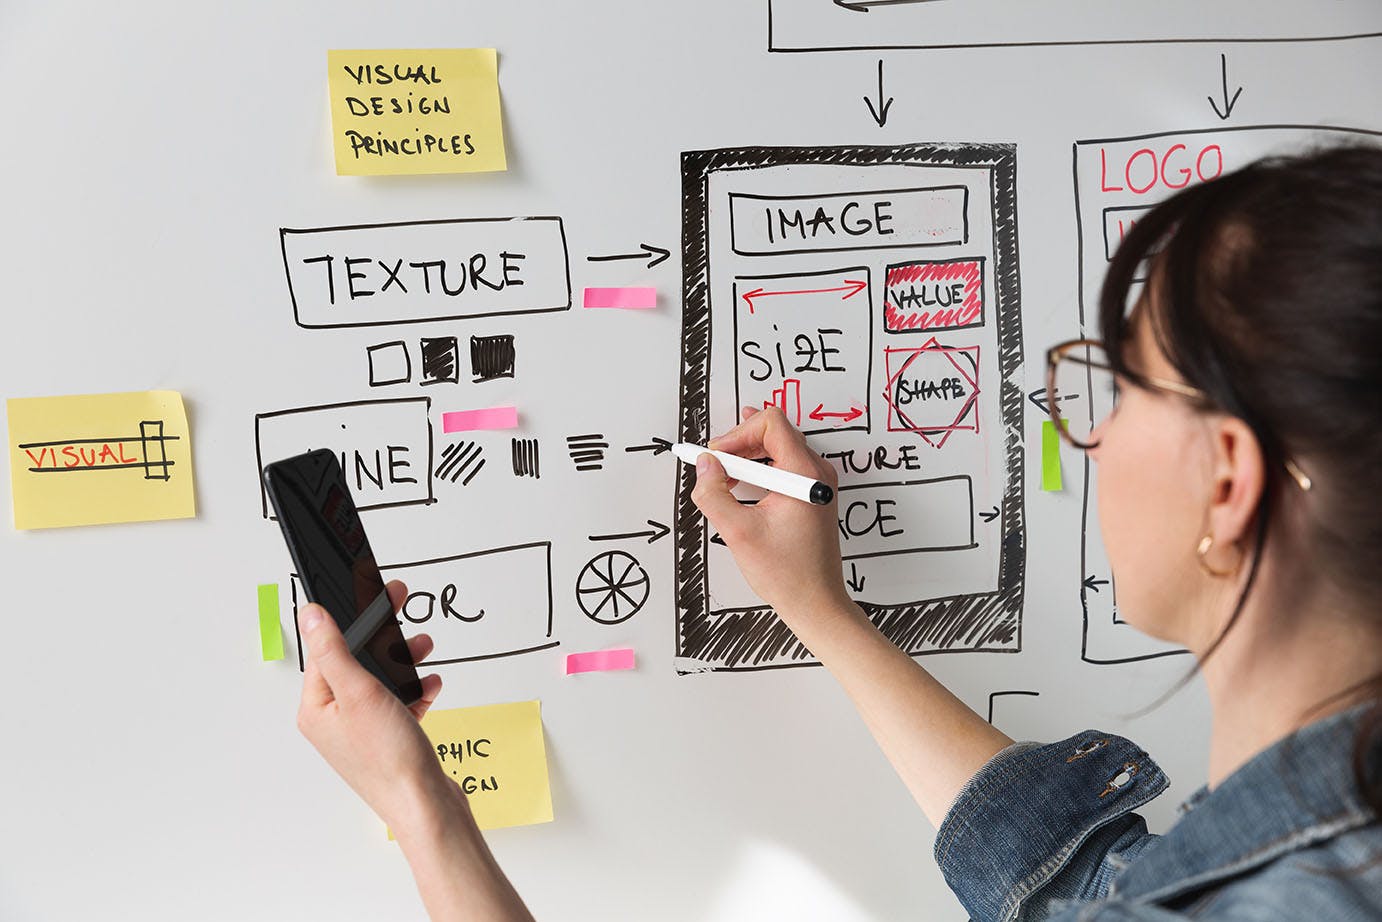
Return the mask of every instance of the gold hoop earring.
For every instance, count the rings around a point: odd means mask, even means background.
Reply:
[[[1214,544],[1214,539],[1212,535],[1206,534],[1198,543],[1196,551],[1198,564],[1207,575],[1217,578],[1223,578],[1231,576],[1236,572],[1241,562],[1241,555],[1238,564],[1228,570],[1216,570],[1210,567],[1206,560],[1206,556]]]

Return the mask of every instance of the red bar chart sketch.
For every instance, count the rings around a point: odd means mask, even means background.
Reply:
[[[1026,536],[1023,502],[1023,395],[1016,379],[1023,353],[1016,253],[1015,147],[995,144],[917,145],[894,147],[738,148],[683,153],[683,323],[679,439],[698,443],[734,425],[741,407],[778,407],[840,472],[839,529],[849,591],[884,633],[909,654],[1020,650]],[[765,602],[755,596],[690,499],[695,476],[678,470],[675,528],[678,672],[755,670],[811,665],[815,662]],[[752,503],[760,494],[740,486],[739,500]]]

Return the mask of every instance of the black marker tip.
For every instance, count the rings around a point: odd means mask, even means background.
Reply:
[[[833,497],[834,493],[833,488],[822,482],[817,481],[812,486],[809,493],[810,503],[817,505],[824,505],[829,504]]]

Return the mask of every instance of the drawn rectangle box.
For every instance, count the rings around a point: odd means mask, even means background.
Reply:
[[[442,557],[379,566],[385,580],[401,579],[408,585],[409,594],[396,619],[407,637],[426,632],[436,643],[432,655],[419,666],[427,667],[519,655],[557,647],[559,642],[552,639],[553,615],[551,541],[541,541]],[[296,572],[290,575],[294,608],[306,601]],[[303,666],[301,638],[298,634],[299,668]]]
[[[266,463],[320,448],[331,448],[342,461],[342,469],[359,510],[432,503],[432,429],[429,416],[430,398],[418,397],[350,402],[288,409],[255,415],[256,460],[258,464],[263,517],[273,519],[261,475]]]
[[[960,184],[925,187],[811,195],[769,195],[729,193],[732,249],[737,255],[756,256],[947,246],[969,242],[968,189]],[[828,225],[817,217],[828,219]]]
[[[828,52],[870,50],[1191,43],[1216,45],[1292,41],[1329,41],[1382,35],[1382,17],[1374,0],[1337,0],[1327,5],[1309,0],[1277,0],[1265,16],[1263,0],[1221,0],[1211,5],[1198,0],[1163,0],[1143,15],[1132,14],[1126,5],[1078,0],[1047,0],[1041,3],[1010,1],[994,16],[992,4],[981,15],[974,4],[884,0],[767,0],[769,52]]]
[[[313,329],[374,326],[570,310],[572,301],[567,248],[562,218],[553,216],[477,218],[306,228],[280,228],[283,261],[296,322],[301,327]]]
[[[841,487],[838,492],[842,558],[847,561],[883,557],[970,549],[977,546],[975,540],[972,478],[965,474],[947,477],[910,481],[864,484]]]

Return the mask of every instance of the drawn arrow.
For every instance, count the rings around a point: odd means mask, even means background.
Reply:
[[[861,592],[864,586],[865,578],[858,576],[855,564],[851,561],[851,577],[846,582],[850,589],[854,592]]]
[[[1224,106],[1222,110],[1213,96],[1207,98],[1215,112],[1221,120],[1227,120],[1230,116],[1235,105],[1243,90],[1242,85],[1237,89],[1230,99],[1228,87],[1226,55],[1221,53],[1222,90]]]
[[[1029,392],[1028,397],[1043,413],[1049,415],[1050,410],[1045,398],[1046,388],[1043,387]],[[1079,394],[1058,394],[1056,400],[1060,402],[1076,399],[1078,400]]]
[[[710,543],[719,545],[723,547],[727,546],[726,543],[719,533],[715,533],[709,539]]]
[[[822,421],[828,418],[832,418],[839,419],[845,422],[852,421],[863,415],[864,411],[856,407],[852,407],[847,413],[831,412],[823,412],[824,404],[821,403],[807,415],[811,420],[818,421]]]
[[[985,523],[991,523],[999,517],[999,508],[995,505],[988,511],[980,512],[981,517]]]
[[[669,258],[670,252],[666,249],[642,243],[640,252],[608,255],[588,256],[587,260],[593,262],[613,261],[635,259],[648,259],[647,268],[652,268]]]
[[[1083,583],[1084,587],[1089,590],[1098,593],[1100,585],[1107,585],[1110,581],[1106,579],[1097,579],[1092,575],[1084,579]]]
[[[878,65],[878,106],[875,107],[873,100],[865,95],[864,99],[873,118],[881,129],[885,125],[890,107],[894,100],[892,96],[883,101],[883,61],[879,58]]]
[[[749,306],[750,313],[754,312],[754,298],[784,295],[793,295],[844,292],[840,300],[847,300],[869,286],[867,281],[845,279],[845,286],[823,289],[776,291],[768,291],[760,287],[745,293],[741,296]]]
[[[646,444],[626,447],[625,452],[636,452],[651,451],[654,456],[670,450],[672,446],[672,442],[660,438],[654,437],[650,444]]]
[[[670,529],[666,525],[647,519],[647,523],[654,530],[605,535],[594,535],[588,537],[590,541],[623,540],[646,537],[650,545],[660,538],[669,533]]]
[[[930,2],[934,0],[833,0],[836,6],[850,11],[867,13],[874,7],[889,6]]]

